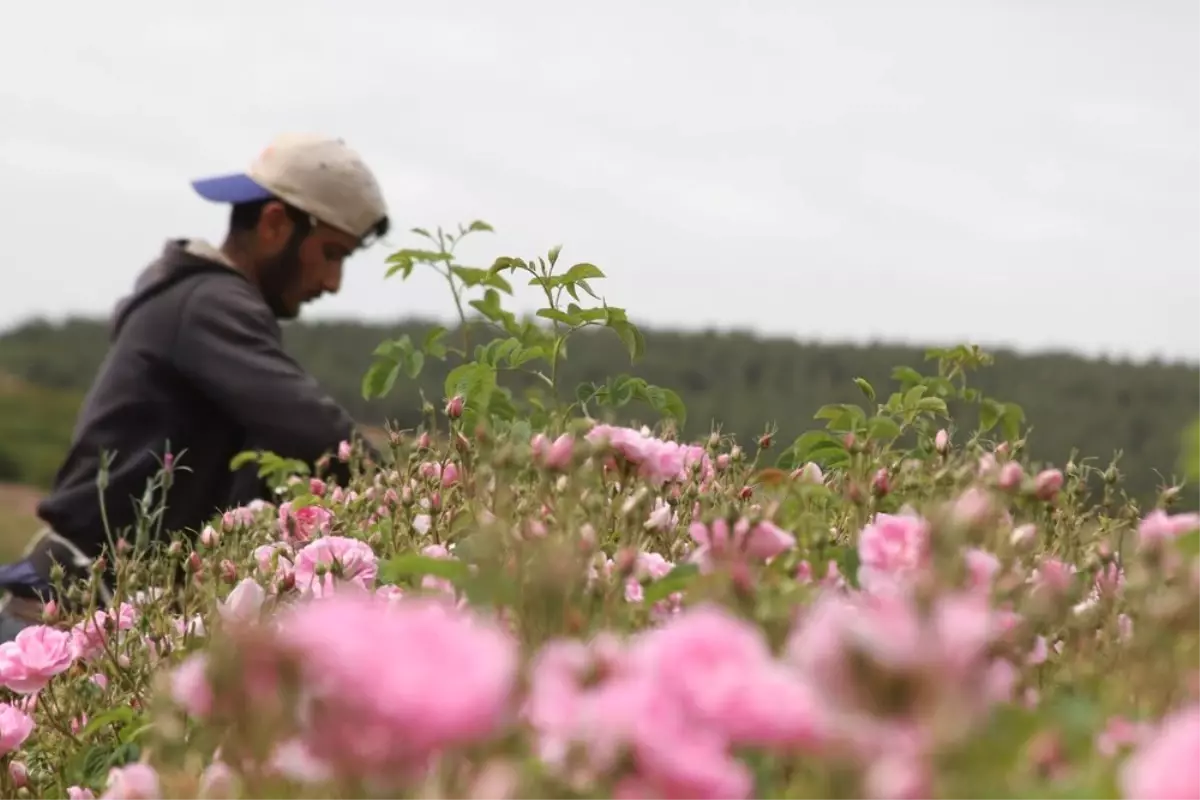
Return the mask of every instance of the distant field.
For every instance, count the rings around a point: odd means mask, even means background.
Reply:
[[[37,488],[14,484],[0,484],[0,562],[7,561],[18,556],[40,523],[34,514],[36,505],[42,494]]]

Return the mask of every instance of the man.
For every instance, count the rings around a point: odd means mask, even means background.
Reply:
[[[360,157],[340,140],[306,135],[283,135],[271,143],[245,172],[193,182],[202,198],[233,205],[228,235],[220,249],[200,240],[171,240],[138,278],[133,292],[116,307],[110,350],[81,408],[70,450],[37,514],[45,524],[18,563],[0,567],[0,589],[11,593],[0,613],[0,642],[39,620],[43,601],[51,595],[50,567],[56,561],[71,575],[84,576],[102,550],[136,523],[135,503],[171,454],[172,474],[161,531],[196,530],[221,510],[251,499],[259,487],[236,483],[229,461],[247,448],[267,450],[311,464],[353,435],[355,423],[282,348],[279,320],[296,318],[303,304],[339,290],[345,258],[388,232],[387,209],[377,181]],[[105,464],[107,473],[101,501],[98,479]]]

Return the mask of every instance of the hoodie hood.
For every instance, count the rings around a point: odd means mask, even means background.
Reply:
[[[214,272],[232,272],[241,274],[220,250],[201,240],[174,239],[167,242],[159,256],[144,268],[136,280],[133,291],[119,301],[114,309],[111,336],[115,338],[132,312],[148,300],[182,281],[198,275]]]

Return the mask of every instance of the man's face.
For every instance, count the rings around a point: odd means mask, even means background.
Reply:
[[[264,209],[259,223],[258,240],[260,251],[257,270],[260,288],[268,304],[279,319],[293,319],[298,316],[303,305],[327,293],[335,294],[340,288],[344,260],[356,249],[358,242],[350,235],[318,222],[304,235],[280,203],[270,203]]]

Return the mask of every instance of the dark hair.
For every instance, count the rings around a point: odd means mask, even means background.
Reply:
[[[297,227],[297,235],[302,237],[310,231],[311,227],[310,216],[305,212],[274,197],[232,205],[229,224],[231,233],[247,233],[253,231],[258,223],[265,205],[270,202],[281,202],[290,218]]]
[[[296,225],[296,237],[303,238],[311,231],[311,218],[309,214],[277,198],[266,198],[268,199],[254,201],[233,205],[230,216],[230,232],[235,234],[252,232],[255,228],[266,204],[270,202],[281,202],[289,216]],[[363,237],[364,241],[372,237],[379,239],[385,237],[390,229],[390,219],[384,215]]]

